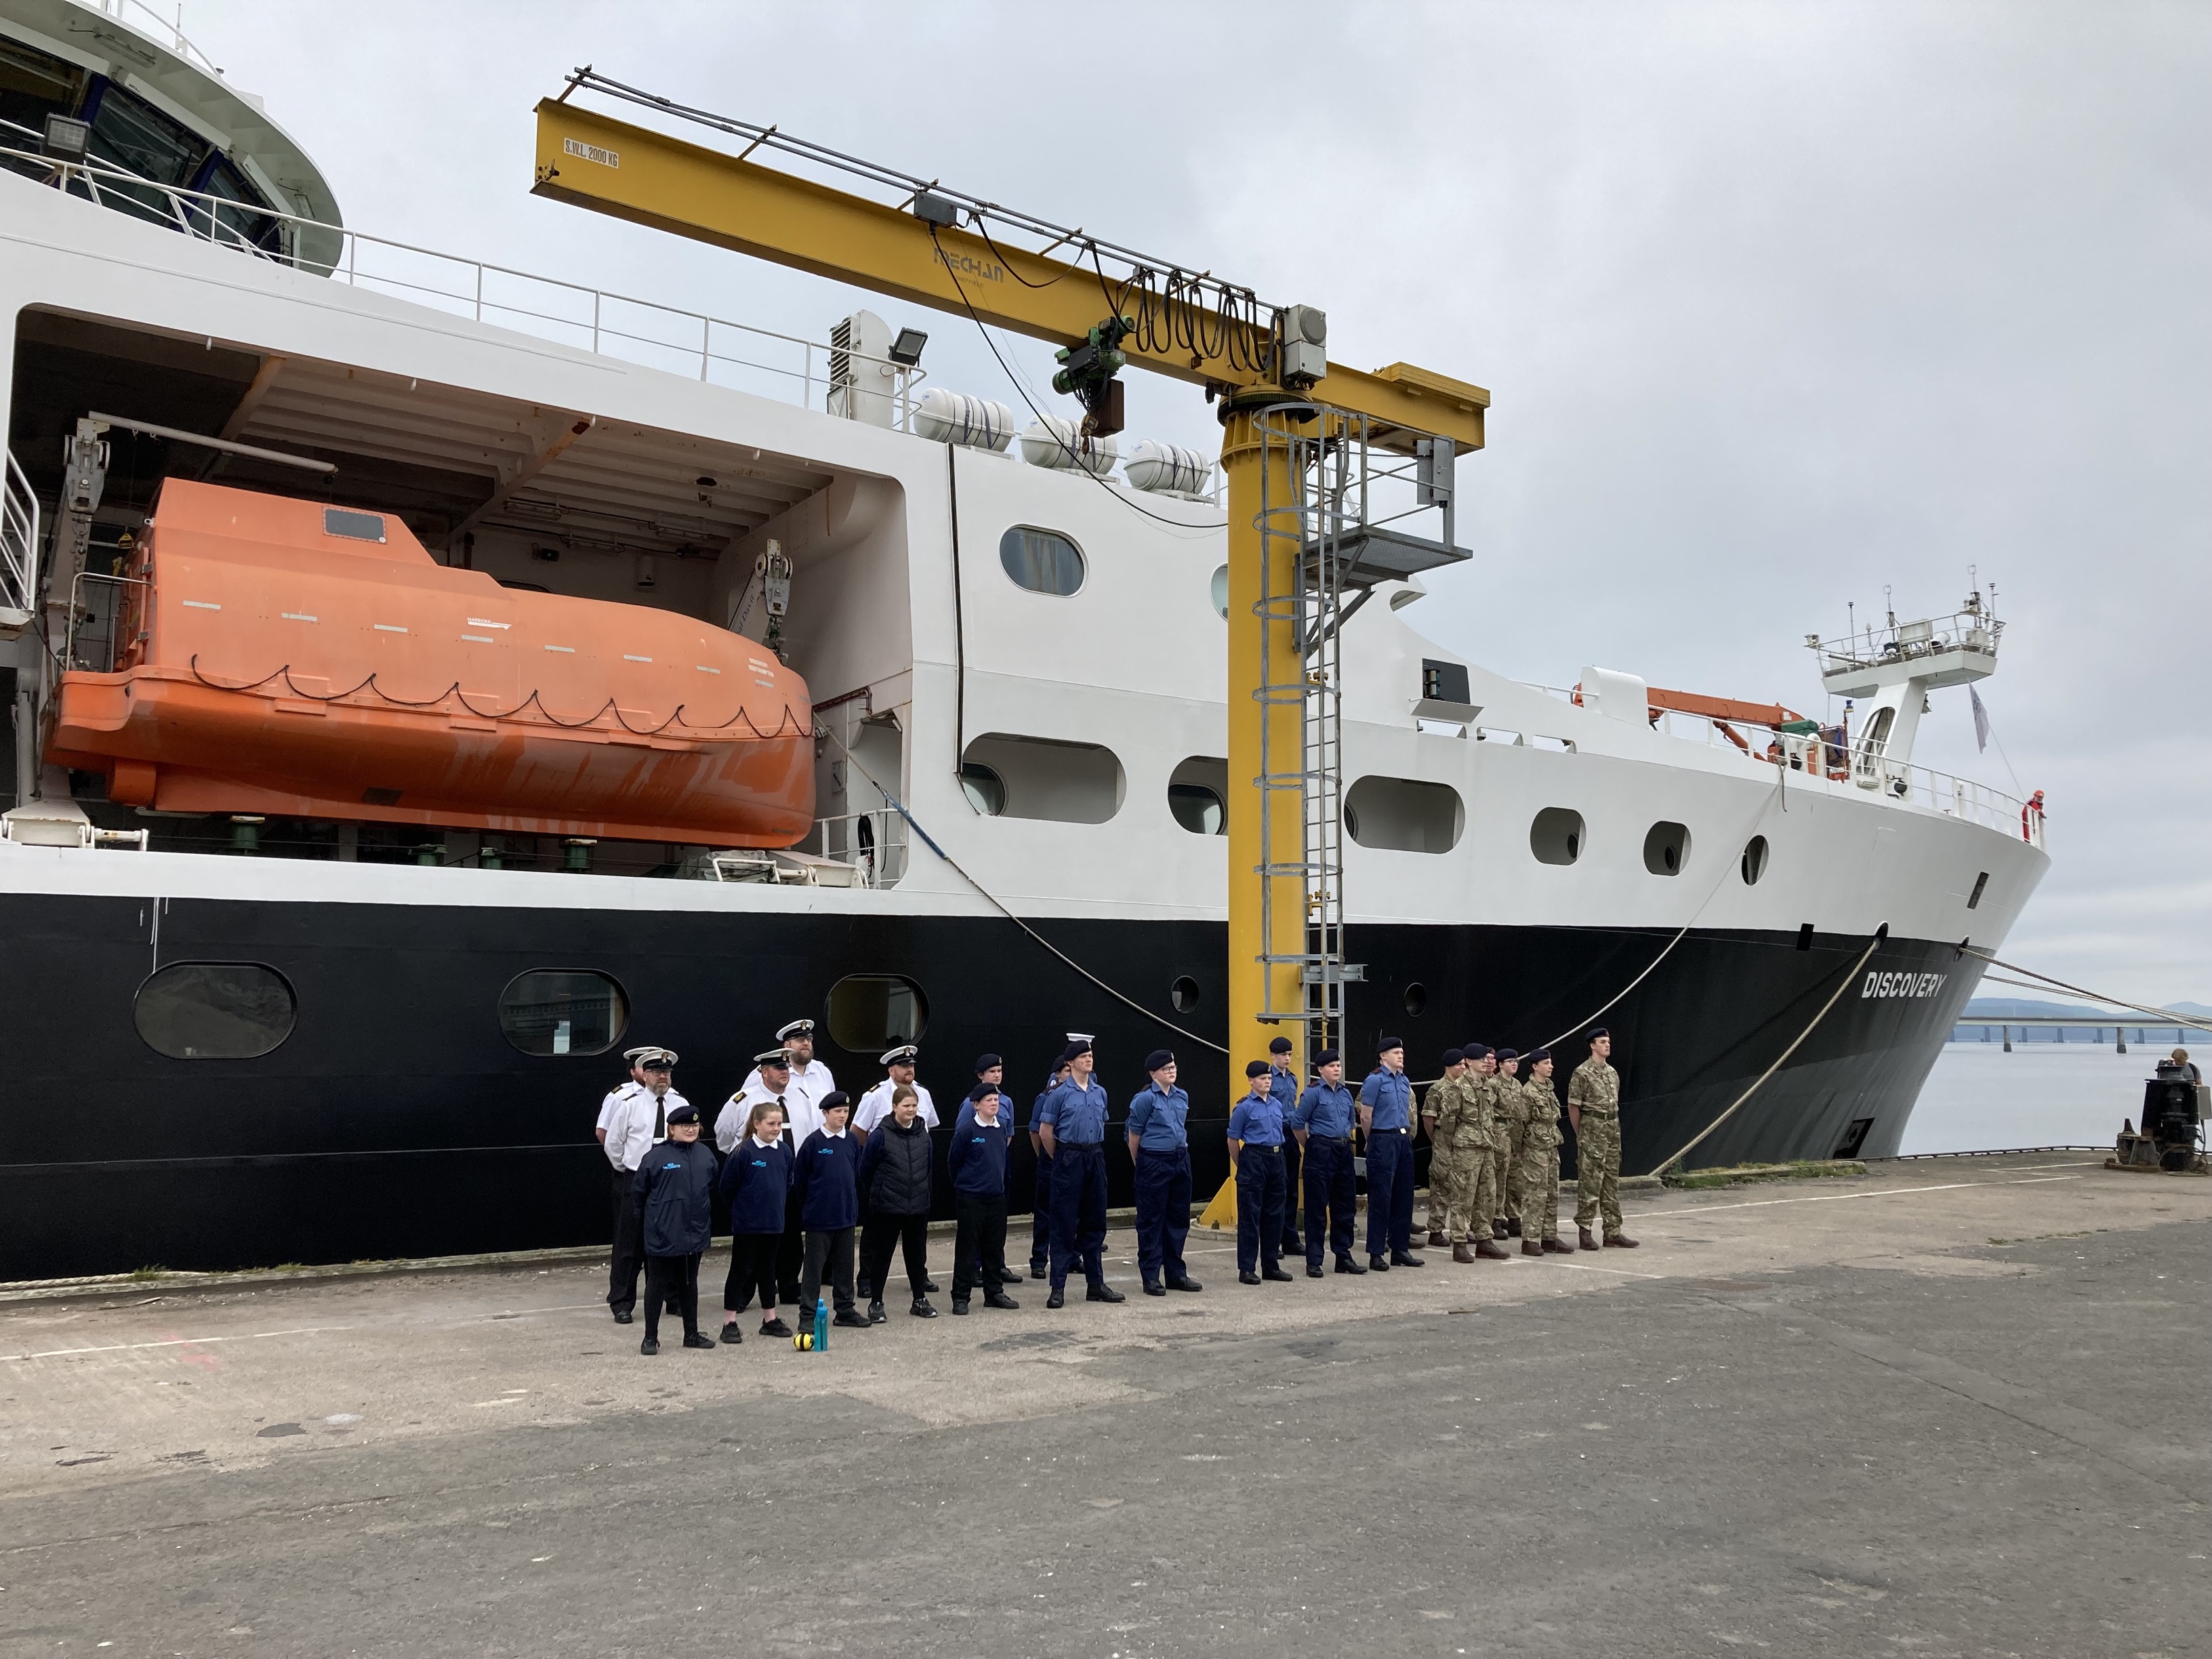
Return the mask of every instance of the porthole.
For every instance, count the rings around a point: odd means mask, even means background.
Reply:
[[[1180,1013],[1189,1013],[1198,1006],[1200,994],[1197,981],[1188,975],[1176,978],[1170,989],[1170,1001],[1174,1010]]]
[[[1362,847],[1435,854],[1448,853],[1455,846],[1464,825],[1464,810],[1457,792],[1446,784],[1370,775],[1357,780],[1346,793],[1342,817],[1347,833]]]
[[[1584,842],[1585,825],[1580,814],[1571,810],[1553,807],[1541,810],[1533,820],[1529,836],[1532,853],[1539,861],[1555,866],[1567,866],[1577,862]]]
[[[1679,875],[1686,865],[1690,839],[1686,827],[1678,823],[1662,821],[1652,825],[1646,836],[1644,849],[1644,864],[1651,874],[1669,877]]]
[[[1756,884],[1764,874],[1769,855],[1769,845],[1765,837],[1760,836],[1751,838],[1741,856],[1741,866],[1742,878],[1747,885]]]
[[[1014,583],[1029,592],[1062,597],[1073,596],[1082,586],[1085,574],[1083,555],[1073,541],[1059,532],[1018,525],[1006,531],[1000,541],[1001,565]]]
[[[1229,601],[1229,567],[1225,563],[1217,568],[1212,578],[1210,589],[1212,604],[1218,615],[1225,620]]]
[[[610,975],[589,969],[545,969],[526,972],[509,982],[501,994],[497,1009],[502,1032],[513,1045],[526,1054],[550,1056],[599,1054],[613,1048],[628,1027],[627,994]]]
[[[1225,812],[1220,798],[1210,787],[1191,784],[1170,784],[1167,792],[1170,811],[1182,828],[1194,834],[1213,836],[1225,833]]]
[[[184,962],[159,969],[141,984],[134,1002],[134,1023],[142,1039],[158,1053],[174,1059],[249,1059],[271,1053],[289,1036],[296,1019],[296,999],[289,981],[274,969],[253,963]]]
[[[991,767],[969,761],[962,766],[960,776],[963,791],[972,807],[981,816],[998,816],[1004,811],[1006,796],[1005,781]]]
[[[922,989],[913,980],[896,975],[854,975],[842,979],[830,989],[826,1006],[826,1021],[834,1042],[848,1051],[872,1056],[894,1045],[918,1041],[927,1026],[927,1006]]]
[[[1428,1000],[1428,994],[1423,983],[1416,981],[1408,984],[1404,994],[1404,1006],[1408,1017],[1418,1018],[1425,1012]]]

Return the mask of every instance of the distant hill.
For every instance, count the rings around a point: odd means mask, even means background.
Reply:
[[[2031,1018],[2063,1018],[2089,1026],[2100,1022],[2109,1025],[2118,1020],[2134,1023],[2151,1018],[2130,1011],[2117,1012],[2080,1003],[2002,998],[1977,998],[1970,1000],[1960,1017],[1960,1021]],[[2186,1000],[2163,1005],[2174,1012],[2196,1017],[2212,1015],[2212,1008]]]

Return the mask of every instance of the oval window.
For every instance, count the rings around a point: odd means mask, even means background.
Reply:
[[[260,963],[185,962],[159,969],[141,984],[135,1000],[134,1018],[138,1035],[156,1052],[175,1059],[246,1059],[266,1054],[279,1047],[293,1031],[297,1001],[289,981],[275,969]]]
[[[1001,538],[1000,559],[1006,572],[1017,585],[1030,592],[1066,597],[1078,592],[1085,577],[1084,557],[1072,539],[1058,532],[1018,525],[1007,530]]]
[[[1741,867],[1742,879],[1747,885],[1756,884],[1762,877],[1767,864],[1769,844],[1765,836],[1753,836],[1747,845],[1741,858]]]
[[[894,1045],[918,1041],[926,1028],[927,1018],[927,1000],[919,985],[908,978],[890,975],[854,975],[842,979],[830,990],[825,1018],[834,1041],[845,1050],[872,1056]]]
[[[1200,987],[1194,979],[1188,975],[1176,977],[1170,987],[1170,999],[1172,1008],[1179,1013],[1188,1013],[1197,1006],[1200,997]]]
[[[1416,981],[1407,985],[1404,996],[1404,1005],[1408,1017],[1419,1018],[1425,1012],[1429,1000],[1425,984]]]
[[[1662,821],[1651,826],[1644,842],[1644,857],[1647,870],[1656,875],[1669,877],[1679,875],[1686,862],[1690,837],[1686,826],[1670,821]]]
[[[1225,620],[1229,602],[1229,568],[1225,563],[1214,572],[1211,583],[1211,599],[1217,614]]]
[[[532,970],[517,976],[502,991],[497,1009],[502,1032],[513,1045],[526,1054],[550,1056],[602,1054],[615,1046],[627,1027],[627,995],[614,978],[594,970]]]
[[[1193,834],[1211,836],[1225,834],[1225,814],[1220,796],[1212,788],[1203,784],[1170,783],[1167,793],[1171,813],[1180,826]]]
[[[1344,826],[1355,842],[1366,848],[1440,854],[1453,849],[1463,828],[1464,812],[1459,794],[1447,784],[1369,775],[1359,779],[1346,792],[1343,810]]]
[[[1531,851],[1539,861],[1561,866],[1577,862],[1584,841],[1585,827],[1581,815],[1570,809],[1549,808],[1541,810],[1533,820],[1530,833]]]
[[[999,816],[1004,811],[1006,796],[1006,785],[1000,775],[990,767],[969,761],[963,765],[960,776],[963,791],[972,807],[981,816]]]

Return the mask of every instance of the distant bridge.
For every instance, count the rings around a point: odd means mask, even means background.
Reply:
[[[2093,1014],[2087,1018],[2067,1016],[2018,1017],[1990,1018],[1962,1018],[1954,1025],[1952,1041],[1992,1041],[1992,1033],[1997,1033],[2006,1052],[2012,1051],[2012,1032],[2040,1030],[2057,1031],[2058,1044],[2067,1042],[2069,1032],[2082,1032],[2091,1044],[2103,1044],[2109,1032],[2118,1053],[2127,1054],[2130,1032],[2138,1046],[2156,1043],[2185,1048],[2192,1039],[2212,1048],[2212,1033],[2188,1026],[2108,1017],[2100,1020]]]

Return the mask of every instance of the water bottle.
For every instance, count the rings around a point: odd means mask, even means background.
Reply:
[[[817,1299],[814,1317],[814,1346],[817,1352],[827,1350],[830,1324],[829,1304],[827,1298]]]

